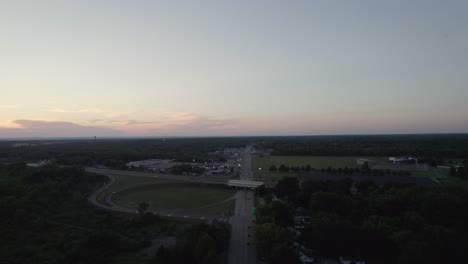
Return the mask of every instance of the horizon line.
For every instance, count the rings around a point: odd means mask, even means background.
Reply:
[[[125,139],[129,140],[134,139],[179,139],[202,138],[238,138],[261,137],[265,138],[268,137],[325,137],[336,136],[340,137],[353,136],[398,136],[437,135],[468,135],[468,132],[459,132],[433,133],[429,132],[427,133],[388,133],[390,134],[382,133],[373,133],[365,134],[367,133],[357,134],[314,134],[316,135],[309,134],[293,135],[289,134],[271,135],[221,135],[191,136],[89,136],[51,137],[14,137],[0,138],[0,141],[29,141],[52,140],[83,140],[87,139],[91,140],[100,139],[107,139],[105,140],[114,139]]]

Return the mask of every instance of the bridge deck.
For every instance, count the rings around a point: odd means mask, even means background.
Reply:
[[[264,185],[264,183],[259,181],[243,180],[229,180],[227,184],[229,186],[237,187],[250,188],[254,189]]]

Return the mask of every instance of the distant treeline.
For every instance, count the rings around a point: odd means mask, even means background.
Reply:
[[[214,160],[224,160],[222,157],[209,155],[210,152],[235,147],[244,147],[250,142],[248,138],[169,138],[167,139],[101,139],[79,140],[57,141],[38,141],[20,142],[22,146],[12,147],[17,142],[9,141],[4,141],[0,142],[0,161],[11,162],[23,162],[34,161],[42,159],[50,159],[60,165],[81,165],[86,166],[98,164],[116,168],[125,168],[125,164],[131,161],[150,159],[172,159],[183,162],[202,162]]]
[[[108,139],[70,140],[26,141],[0,141],[0,162],[26,162],[44,159],[50,159],[61,165],[81,165],[86,166],[98,164],[116,168],[124,168],[127,162],[148,159],[173,159],[183,162],[202,162],[214,160],[224,160],[224,157],[209,154],[215,151],[221,151],[227,148],[238,148],[251,144],[260,149],[272,149],[272,155],[306,155],[329,156],[408,156],[425,157],[427,162],[435,164],[439,163],[443,157],[468,158],[468,134],[456,134],[454,135],[390,135],[368,136],[306,136],[284,137],[228,137],[206,138],[178,138],[156,139]]]
[[[379,169],[372,169],[367,165],[363,166],[360,168],[347,168],[349,167],[341,168],[336,168],[329,166],[326,168],[317,169],[313,168],[309,165],[301,166],[292,166],[290,167],[283,164],[278,166],[272,165],[269,169],[269,171],[274,172],[278,171],[281,172],[316,172],[332,174],[340,174],[351,175],[355,174],[372,175],[389,175],[408,176],[412,176],[410,171],[399,170]]]
[[[313,136],[291,137],[273,137],[262,140],[259,146],[266,149],[273,149],[272,155],[300,155],[323,156],[406,156],[429,157],[468,157],[468,134],[444,134],[442,135],[390,135],[334,136]]]

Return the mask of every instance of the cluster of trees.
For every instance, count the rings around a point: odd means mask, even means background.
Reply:
[[[387,175],[411,176],[411,172],[410,171],[382,169],[371,169],[368,165],[364,164],[363,168],[347,168],[349,167],[341,168],[336,168],[329,166],[327,168],[317,169],[313,168],[309,165],[301,166],[295,166],[289,167],[282,164],[278,167],[274,165],[270,166],[269,171],[276,172],[276,171],[283,172],[316,172],[332,174],[338,174],[351,175],[355,174],[370,175],[380,176]]]
[[[463,161],[463,166],[457,167],[451,167],[449,172],[450,176],[458,177],[459,178],[464,179],[468,179],[468,170],[466,169],[468,165],[468,161],[466,160]]]
[[[265,263],[270,264],[290,263],[292,264],[299,263],[299,253],[294,244],[294,238],[287,228],[293,225],[294,221],[294,205],[286,199],[283,201],[273,200],[273,194],[286,198],[289,196],[294,197],[297,193],[299,189],[299,185],[296,178],[285,178],[278,182],[276,190],[273,192],[263,186],[257,189],[257,194],[264,198],[265,203],[258,205],[255,212],[256,216],[256,221],[254,229],[254,240],[259,256]]]
[[[111,215],[103,213],[97,213],[87,206],[86,197],[90,190],[105,181],[97,175],[86,174],[81,168],[59,168],[50,166],[39,168],[28,168],[23,164],[0,166],[0,238],[0,254],[6,263],[89,263],[91,259],[95,262],[107,263],[117,254],[134,251],[141,247],[143,241],[122,231],[140,223],[135,219],[127,219],[115,218]]]
[[[285,172],[291,172],[289,171],[298,172],[302,171],[306,172],[315,171],[315,169],[313,168],[308,164],[304,166],[291,166],[293,167],[286,166],[283,164],[282,164],[278,167],[275,165],[270,166],[269,171],[276,172],[276,171]]]
[[[182,174],[186,173],[191,174],[200,174],[204,172],[205,170],[205,168],[198,166],[193,166],[189,164],[179,164],[181,165],[176,165],[171,167],[171,172],[175,174]]]
[[[296,248],[294,246],[294,240],[287,227],[293,224],[293,208],[286,203],[278,201],[268,201],[267,203],[257,207],[256,214],[256,223],[254,231],[254,241],[260,258],[267,264],[299,263],[298,253]]]
[[[200,256],[205,255],[213,256],[212,245],[216,244],[215,254],[217,259],[220,252],[225,250],[229,233],[226,226],[199,227],[187,222],[183,222],[164,220],[147,211],[148,205],[142,202],[138,208],[139,214],[133,215],[110,212],[94,207],[87,202],[88,195],[98,186],[104,183],[106,178],[102,176],[86,173],[81,168],[48,166],[37,168],[30,168],[22,164],[0,165],[0,254],[2,263],[143,263],[160,262],[155,258],[140,255],[138,251],[149,245],[149,240],[159,236],[177,236],[178,245],[186,245],[187,250],[177,251],[176,259],[183,259],[188,263],[223,263],[221,262],[203,262]],[[206,243],[194,241],[199,235],[205,237]],[[189,250],[193,245],[194,251]]]
[[[172,248],[164,248],[163,246],[159,248],[157,256],[156,263],[172,263],[176,264],[181,263],[206,264],[221,264],[226,262],[230,231],[228,224],[219,222],[216,222],[211,225],[203,224],[196,224],[184,231],[184,237],[178,238],[176,246]]]
[[[279,182],[273,193],[288,203],[291,208],[304,207],[311,218],[311,224],[306,226],[298,240],[301,244],[323,256],[348,256],[377,263],[451,263],[464,262],[468,256],[468,201],[468,193],[465,189],[441,186],[437,187],[420,187],[412,185],[395,183],[378,186],[369,181],[355,183],[350,180],[331,182],[307,181],[300,185],[295,178],[285,178]],[[289,225],[286,220],[275,220],[275,224],[283,228]],[[281,210],[268,210],[277,213]],[[356,188],[357,193],[350,190]],[[276,219],[282,219],[282,217],[272,217]]]

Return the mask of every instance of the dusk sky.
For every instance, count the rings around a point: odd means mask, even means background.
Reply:
[[[428,133],[468,133],[468,0],[385,0],[233,1],[143,1],[137,0],[23,1],[3,0],[0,4],[0,138],[23,137],[160,136],[287,135]]]

